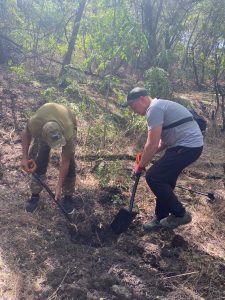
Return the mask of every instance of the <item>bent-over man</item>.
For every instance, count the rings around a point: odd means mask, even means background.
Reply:
[[[70,110],[61,104],[53,103],[47,103],[40,107],[33,116],[29,119],[25,128],[22,133],[22,155],[21,166],[25,169],[29,169],[28,162],[29,159],[34,159],[37,165],[37,169],[36,172],[43,181],[47,170],[49,155],[51,148],[62,148],[58,179],[55,188],[55,198],[58,202],[61,198],[61,192],[63,195],[62,205],[67,213],[72,213],[73,209],[73,203],[72,198],[75,187],[75,177],[76,179],[74,152],[77,129],[76,117]],[[39,200],[39,195],[43,187],[34,177],[32,177],[31,186],[31,190],[32,194],[26,207],[26,212],[33,212],[37,207]],[[30,146],[32,139],[33,141],[31,148]]]

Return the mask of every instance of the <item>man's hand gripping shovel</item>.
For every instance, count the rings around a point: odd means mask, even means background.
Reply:
[[[26,173],[31,174],[45,189],[53,200],[57,205],[61,211],[62,212],[69,223],[70,229],[75,230],[77,231],[77,227],[73,222],[71,218],[67,213],[62,205],[57,201],[56,201],[55,197],[53,193],[46,183],[41,180],[37,173],[35,173],[37,168],[36,162],[33,160],[29,160],[28,163],[29,168],[28,169],[24,168],[23,169]]]
[[[132,193],[130,201],[128,210],[124,208],[120,209],[110,225],[110,227],[114,233],[119,234],[123,233],[123,232],[127,231],[127,230],[134,219],[136,217],[137,213],[132,211],[134,203],[135,196],[137,188],[141,175],[142,171],[139,167],[139,163],[141,158],[141,153],[138,153],[136,157],[135,168],[134,167],[135,178],[135,182],[132,189]]]

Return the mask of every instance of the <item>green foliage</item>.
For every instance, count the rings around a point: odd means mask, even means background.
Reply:
[[[105,187],[108,186],[110,179],[110,175],[108,171],[108,168],[105,162],[104,161],[100,161],[100,163],[98,165],[96,172],[97,175],[99,180],[99,184],[101,187]]]
[[[170,50],[162,49],[156,57],[156,64],[166,70],[167,70],[170,65],[174,64],[175,59],[175,55],[174,51]]]
[[[116,139],[118,135],[118,129],[115,122],[113,120],[111,115],[105,113],[104,115],[102,114],[98,114],[100,115],[96,116],[96,121],[93,115],[94,122],[91,122],[91,125],[89,129],[89,134],[87,140],[87,144],[93,149],[91,150],[99,151],[102,147],[104,142],[107,144],[113,143]],[[107,123],[106,133],[105,131],[105,127]],[[86,109],[87,111],[87,106]]]
[[[65,74],[63,75],[58,77],[56,80],[57,85],[61,88],[65,88],[66,87],[70,84],[71,84],[72,80],[70,78],[69,80],[67,74]]]
[[[80,89],[79,85],[74,81],[66,87],[64,91],[67,95],[72,96],[79,99],[83,99],[81,98],[83,97],[81,92]]]
[[[56,98],[56,94],[57,90],[55,87],[49,87],[43,91],[40,92],[41,96],[44,96],[48,101],[52,101]]]
[[[24,80],[28,79],[27,73],[24,65],[22,64],[18,65],[12,66],[9,67],[10,71],[11,71],[17,75],[21,78],[25,79]]]
[[[29,110],[27,111],[25,111],[25,115],[27,119],[30,119],[34,114],[34,112]]]
[[[125,198],[121,196],[123,195],[117,194],[115,196],[114,194],[111,200],[113,203],[113,204],[124,205],[126,204],[126,200],[124,199]]]
[[[115,76],[111,75],[106,75],[100,82],[99,87],[99,91],[103,94],[105,94],[110,91],[110,92],[112,91],[119,86],[120,82],[119,78]]]
[[[81,25],[80,32],[81,33],[78,39],[77,45],[77,49],[82,50],[85,46],[85,58],[82,62],[82,66],[98,73],[106,71],[112,74],[117,67],[117,62],[123,62],[125,63],[133,59],[135,60],[140,56],[140,52],[144,49],[146,45],[143,33],[142,34],[140,23],[132,14],[129,1],[126,0],[122,3],[118,2],[113,5],[106,5],[104,1],[97,1],[90,4],[90,9],[92,9],[93,13],[89,13],[88,16]]]
[[[126,189],[127,187],[128,177],[127,173],[124,169],[123,162],[122,162],[118,160],[112,162],[108,162],[100,158],[97,162],[96,174],[98,178],[99,182],[99,185],[103,188],[108,186],[112,186],[121,187]]]
[[[132,132],[136,135],[138,135],[142,133],[146,132],[146,119],[141,116],[136,116],[138,115],[132,112],[131,113],[129,123],[131,125],[128,125],[128,134]]]
[[[145,86],[152,98],[170,99],[172,96],[172,85],[170,80],[169,79],[169,75],[166,71],[162,69],[157,67],[153,67],[146,71],[144,75],[145,77]]]
[[[193,261],[198,261],[199,263],[202,259],[202,258],[198,253],[192,252],[192,257],[191,257]]]
[[[67,107],[71,106],[70,105],[70,103],[67,98],[66,98],[62,96],[58,96],[60,97],[56,97],[52,102],[62,104],[66,106]]]
[[[79,116],[81,114],[79,108],[79,106],[77,104],[73,103],[69,103],[69,105],[68,105],[71,110],[76,113],[76,116]]]
[[[127,0],[121,1],[110,1],[101,0],[87,2],[85,12],[81,20],[71,64],[71,68],[67,70],[77,82],[85,82],[86,78],[80,68],[91,73],[114,74],[117,69],[126,71],[128,66],[136,69],[156,65],[168,70],[174,77],[193,80],[193,62],[191,54],[194,47],[194,58],[200,83],[213,79],[218,70],[220,80],[224,80],[224,67],[225,55],[224,51],[225,25],[225,2],[221,0],[189,1],[182,0],[178,1],[131,1]],[[48,70],[52,67],[56,70],[53,60],[62,61],[67,49],[72,30],[74,18],[80,1],[59,1],[49,0],[27,1],[5,0],[0,3],[0,35],[7,38],[0,39],[1,48],[7,55],[5,61],[14,60],[15,56],[21,51],[21,56],[28,57],[27,61],[29,65]],[[100,90],[103,94],[110,86],[107,78],[101,83]],[[149,18],[148,10],[144,8],[151,8],[152,15],[158,18]],[[64,87],[72,83],[60,78]],[[168,97],[169,92],[159,96],[159,88],[156,92],[158,97]],[[13,70],[20,73],[22,70]],[[8,49],[13,50],[11,54]],[[117,84],[113,82],[113,86]]]

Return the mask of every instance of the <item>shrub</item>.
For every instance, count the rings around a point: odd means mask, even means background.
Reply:
[[[55,87],[48,87],[47,89],[40,91],[40,95],[44,97],[49,101],[53,101],[53,98],[54,100],[57,96],[56,97],[57,91]]]
[[[99,181],[99,184],[101,188],[112,186],[125,190],[129,189],[128,188],[128,183],[129,177],[126,170],[125,171],[124,165],[122,161],[117,160],[110,162],[104,160],[104,159],[100,158],[100,159],[96,161],[97,166],[96,169],[96,174]],[[118,195],[117,197],[117,202],[119,202]],[[116,197],[113,199],[116,200]]]
[[[99,86],[99,90],[102,94],[106,94],[108,91],[112,92],[114,88],[118,87],[118,86],[120,82],[119,78],[115,76],[111,75],[106,75],[100,82]]]
[[[166,71],[162,69],[157,67],[153,67],[148,70],[144,73],[145,81],[145,86],[152,98],[170,99],[172,96],[172,85],[169,79],[169,75]]]

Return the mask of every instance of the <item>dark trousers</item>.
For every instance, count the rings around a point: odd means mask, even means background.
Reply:
[[[46,144],[42,142],[43,143],[39,143],[39,147],[38,152],[36,158],[37,169],[36,172],[38,175],[42,175],[46,174],[49,160],[49,156],[51,148]],[[72,154],[70,160],[69,168],[68,172],[67,177],[75,177],[75,165],[74,154]]]
[[[35,159],[36,165],[37,163],[37,168],[36,172],[40,177],[43,181],[45,178],[45,173],[46,175],[49,160],[50,148],[48,145],[39,139],[35,139],[29,151],[29,157],[33,159]],[[66,195],[71,196],[74,192],[75,183],[76,175],[76,168],[74,156],[74,153],[72,153],[70,159],[70,161],[68,173],[64,181],[62,189],[63,189],[63,195]],[[32,193],[37,194],[39,194],[43,188],[41,184],[33,177],[32,178],[31,185],[31,189]]]
[[[152,191],[156,197],[156,203],[155,214],[158,220],[167,217],[171,213],[178,217],[182,217],[185,213],[185,209],[174,193],[173,191],[176,185],[177,178],[184,168],[188,166],[192,163],[198,159],[202,152],[203,147],[193,148],[178,146],[177,147],[171,148],[167,150],[162,158],[155,162],[153,166],[146,172],[146,179],[147,183]]]

